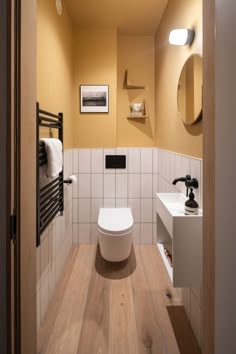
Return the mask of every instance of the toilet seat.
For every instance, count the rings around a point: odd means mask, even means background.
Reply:
[[[130,208],[100,208],[98,220],[98,230],[103,233],[112,236],[119,236],[127,234],[131,232],[133,227],[133,219],[132,215],[131,210]]]

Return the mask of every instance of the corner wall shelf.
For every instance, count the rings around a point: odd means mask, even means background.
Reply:
[[[138,115],[140,114],[135,114],[131,112],[130,111],[130,115],[126,118],[131,119],[141,119],[149,117],[147,107],[146,102],[147,101],[143,100],[143,105],[142,114]]]
[[[125,71],[124,85],[126,88],[127,89],[145,89],[145,86],[139,85],[135,85],[130,83],[128,77],[128,70]]]

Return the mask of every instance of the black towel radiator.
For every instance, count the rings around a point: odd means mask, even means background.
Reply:
[[[44,143],[39,141],[39,133],[40,127],[46,127],[50,129],[56,129],[58,132],[58,137],[61,141],[63,147],[63,113],[54,114],[43,110],[39,108],[39,102],[36,105],[36,149],[37,147],[36,160],[37,165],[36,172],[36,187],[37,213],[36,217],[37,219],[36,242],[37,248],[40,244],[40,236],[47,227],[59,212],[63,213],[64,207],[64,194],[63,173],[63,169],[57,178],[53,179],[50,183],[40,188],[40,167],[47,164],[47,157],[44,145]]]

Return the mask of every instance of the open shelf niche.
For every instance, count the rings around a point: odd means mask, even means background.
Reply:
[[[126,89],[145,89],[145,86],[132,84],[129,81],[128,74],[128,70],[125,70],[125,72],[124,85]]]
[[[139,114],[139,112],[135,113],[132,113],[131,111],[131,107],[130,110],[130,115],[126,118],[131,119],[135,119],[146,118],[148,117],[148,113],[146,101],[144,99],[143,102],[142,114]]]

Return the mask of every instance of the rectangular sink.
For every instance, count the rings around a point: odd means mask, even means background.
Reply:
[[[185,215],[185,211],[184,209],[187,198],[183,194],[179,193],[157,193],[156,204],[156,209],[158,213],[169,233],[172,238],[173,236],[173,225],[178,218],[178,223],[182,224],[189,223],[189,218],[193,224],[201,222],[202,216],[202,211],[203,210],[199,209],[199,215]]]
[[[157,245],[166,268],[174,287],[201,287],[202,283],[202,210],[199,210],[199,215],[186,215],[184,210],[186,198],[182,193],[156,193],[156,200],[157,226],[157,237],[158,243]],[[172,258],[172,265],[170,266],[167,261],[166,256],[164,251],[167,247],[171,254]]]

